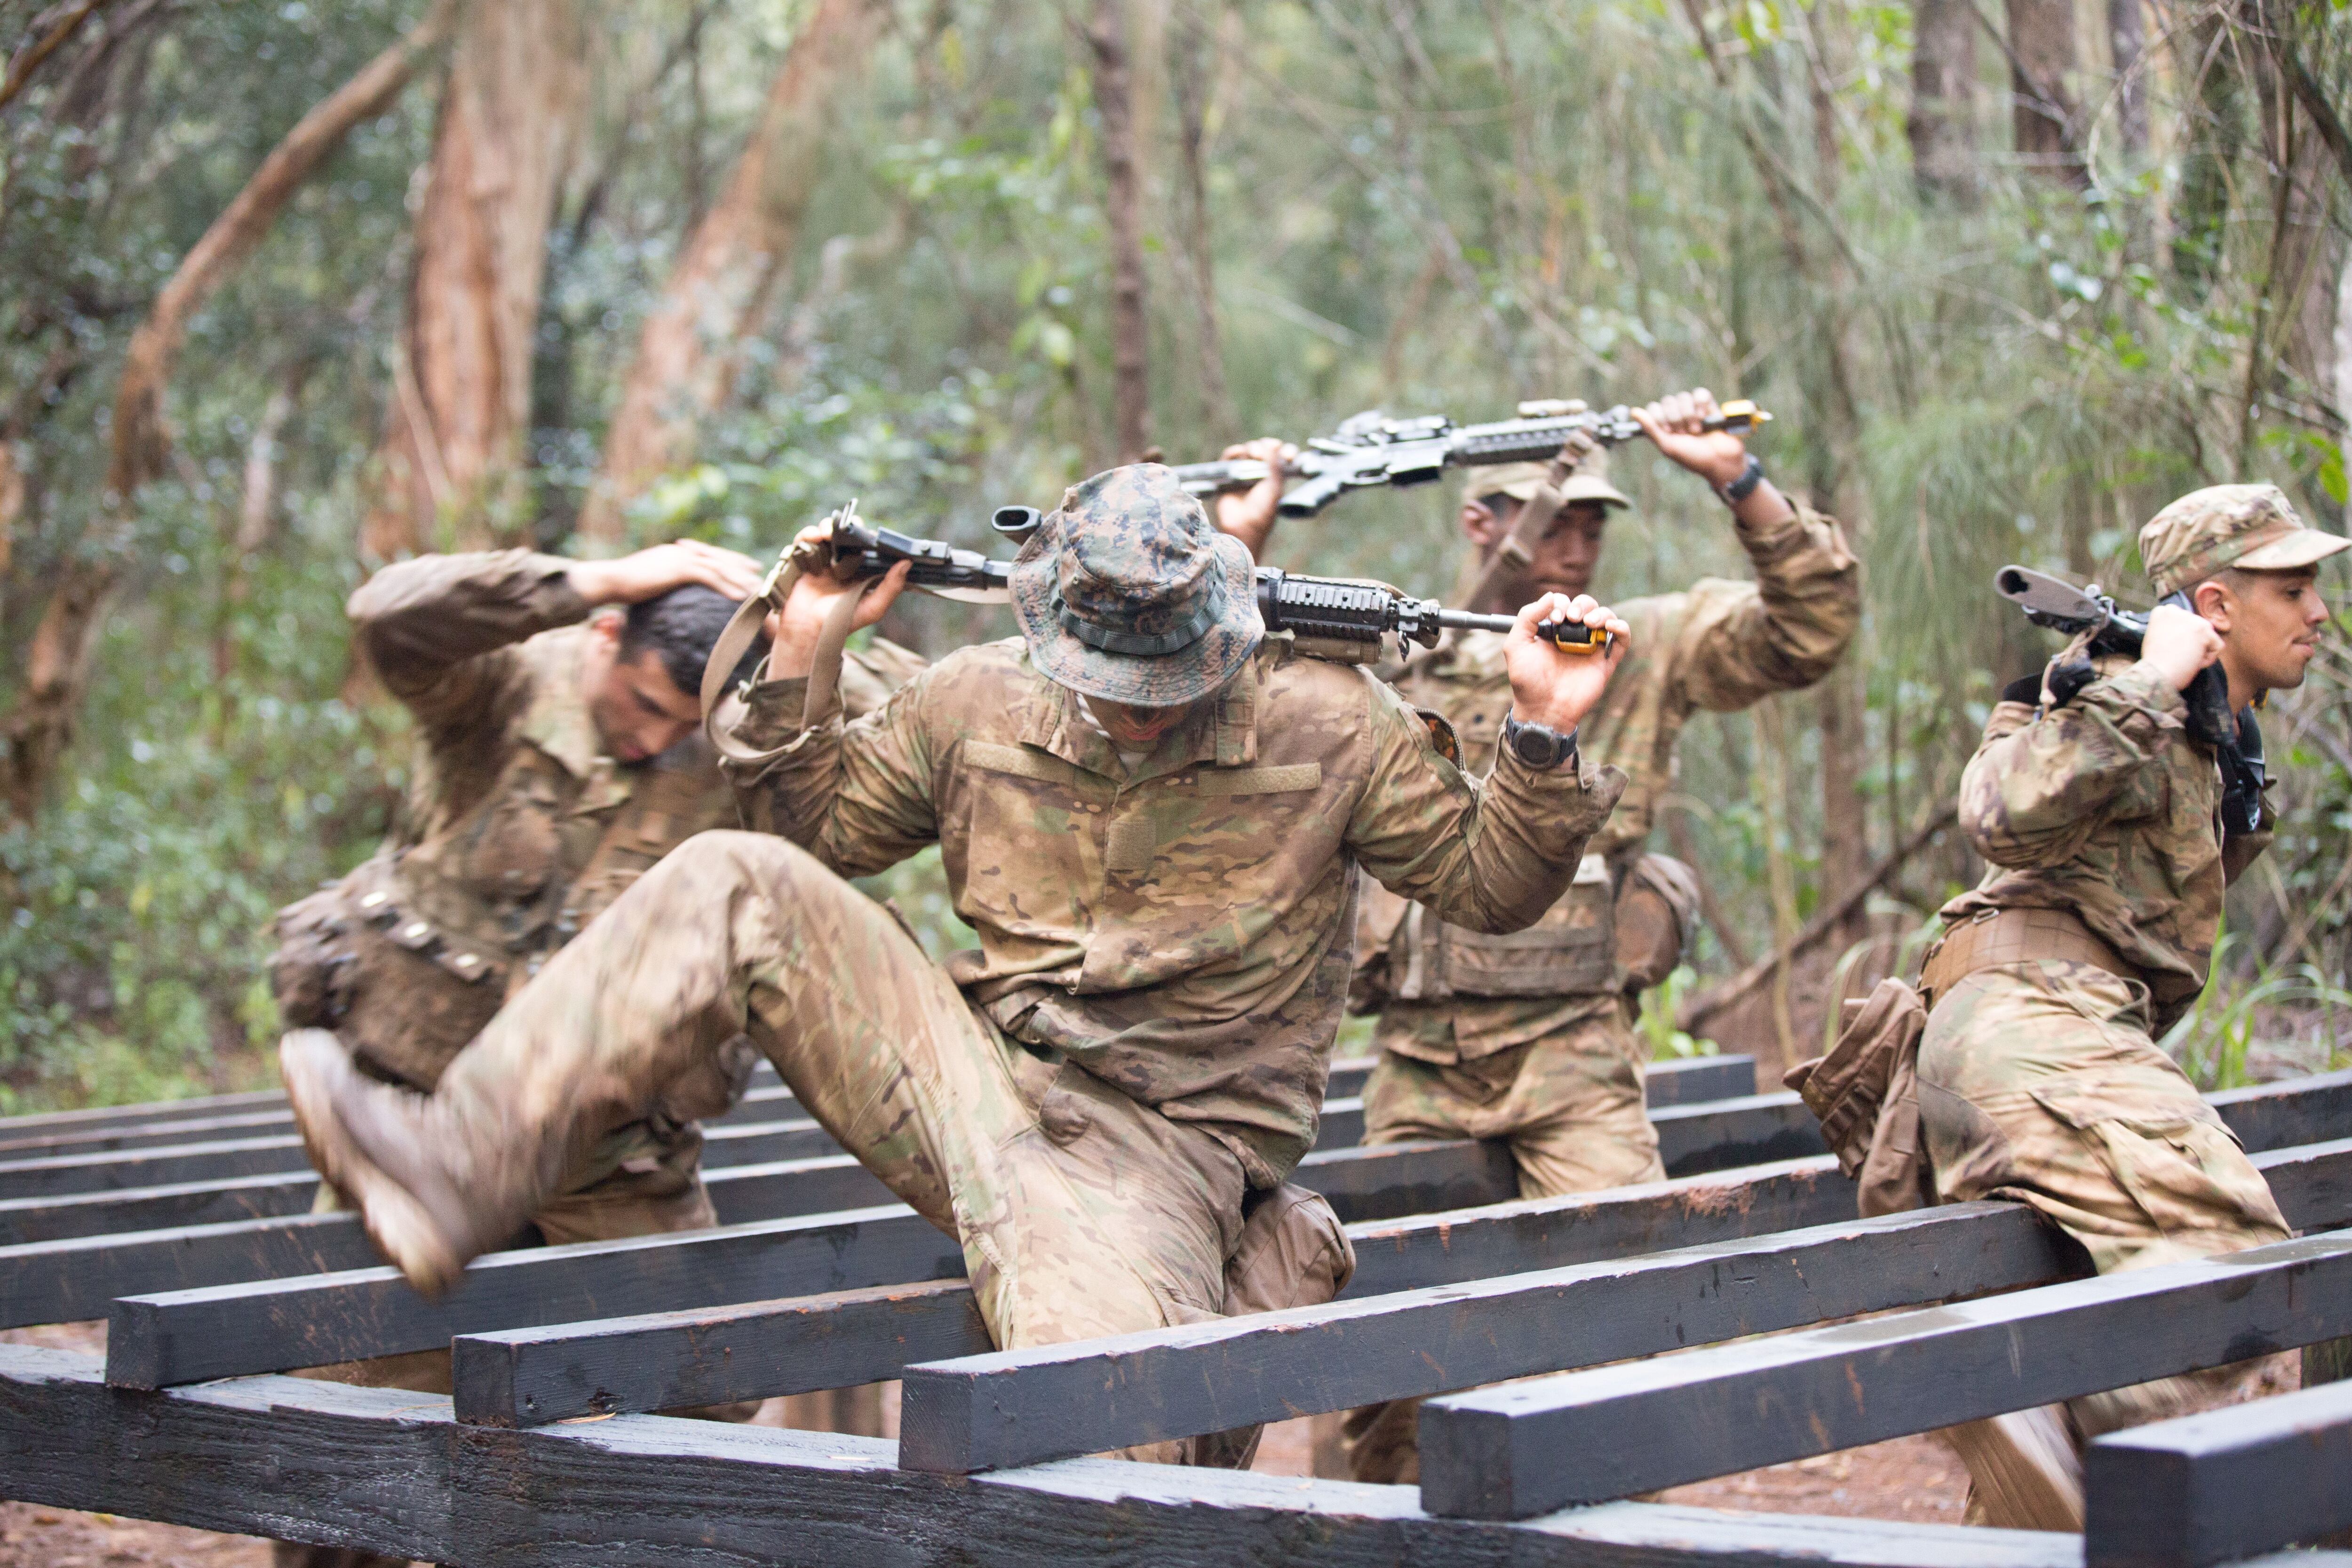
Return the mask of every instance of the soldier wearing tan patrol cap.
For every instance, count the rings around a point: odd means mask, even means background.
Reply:
[[[2074,696],[2044,709],[2042,671],[2006,690],[1961,781],[1959,823],[1990,867],[1982,883],[1942,910],[1947,931],[1927,956],[1919,985],[1929,1009],[1916,1062],[1921,1138],[1940,1203],[1997,1196],[2031,1204],[2077,1240],[2101,1274],[2238,1250],[2290,1235],[2263,1177],[2195,1087],[2157,1044],[2205,987],[2226,885],[2266,847],[2271,834],[2221,831],[2223,784],[2214,751],[2189,734],[2184,692],[2207,665],[2221,665],[2233,713],[2301,680],[2329,613],[2315,584],[2316,564],[2352,542],[2306,528],[2273,485],[2226,485],[2198,490],[2165,507],[2139,534],[2151,588],[2189,598],[2152,611],[2139,658],[2102,656]],[[1972,1473],[1969,1520],[2009,1528],[2081,1530],[2080,1447],[2101,1433],[2168,1416],[2232,1373],[2223,1368],[1969,1424],[1950,1433]]]
[[[1643,1048],[1632,1028],[1640,994],[1675,968],[1696,921],[1696,881],[1687,867],[1643,848],[1671,779],[1680,731],[1695,710],[1732,711],[1819,679],[1840,658],[1860,619],[1860,570],[1833,521],[1780,495],[1737,433],[1703,428],[1718,408],[1702,388],[1665,398],[1636,414],[1658,450],[1715,488],[1754,567],[1754,581],[1700,580],[1686,590],[1633,600],[1623,607],[1635,644],[1582,731],[1582,744],[1629,775],[1625,795],[1592,839],[1570,890],[1533,930],[1501,937],[1475,932],[1372,885],[1365,886],[1352,1008],[1378,1012],[1380,1059],[1364,1093],[1367,1143],[1472,1137],[1509,1141],[1524,1196],[1548,1196],[1663,1178],[1656,1137],[1645,1113]],[[1564,502],[1522,565],[1489,572],[1549,465],[1516,464],[1471,470],[1459,522],[1475,549],[1487,611],[1542,592],[1585,593],[1594,577],[1610,514],[1633,504],[1587,460],[1566,482]],[[1479,774],[1496,764],[1513,703],[1501,636],[1470,632],[1414,658],[1395,684],[1410,703],[1443,715],[1458,734],[1465,767]],[[1356,1479],[1401,1483],[1418,1479],[1414,1400],[1352,1412],[1347,1423],[1349,1468]]]

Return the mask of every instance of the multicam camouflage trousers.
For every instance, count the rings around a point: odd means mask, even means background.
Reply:
[[[2225,1253],[2286,1238],[2291,1233],[2265,1183],[2219,1116],[2151,1038],[2146,987],[2082,962],[2042,961],[2000,965],[1969,973],[1935,1001],[1917,1055],[1921,1131],[1941,1202],[2004,1198],[2033,1205],[2084,1246],[2100,1274]],[[2067,1401],[2063,1423],[2076,1446],[2104,1433],[2163,1418],[2206,1402],[2242,1373],[2223,1368]],[[2048,1519],[2007,1517],[1984,1503],[1992,1478],[1979,1473],[1971,1521],[2028,1528],[2063,1528]],[[1979,1422],[1951,1433],[1974,1473],[1984,1469],[1983,1442],[1990,1424]]]
[[[1383,1048],[1365,1089],[1365,1143],[1474,1138],[1508,1140],[1516,1163],[1522,1198],[1547,1197],[1664,1179],[1656,1133],[1646,1115],[1643,1064],[1646,1056],[1619,1010],[1608,1013],[1522,1046],[1458,1065],[1434,1065]],[[1341,1434],[1350,1477],[1360,1481],[1406,1485],[1418,1481],[1417,1421],[1422,1401],[1413,1398],[1362,1407],[1347,1414]],[[1385,1016],[1378,1039],[1384,1042],[1394,1026]]]
[[[1200,1321],[1244,1303],[1252,1310],[1327,1300],[1345,1279],[1345,1236],[1321,1200],[1257,1205],[1244,1248],[1245,1182],[1238,1160],[1211,1134],[1160,1115],[1080,1069],[1014,1043],[975,1009],[888,912],[781,837],[720,831],[696,837],[656,866],[550,962],[446,1069],[434,1097],[481,1163],[518,1191],[517,1171],[550,1171],[740,1031],[751,1035],[808,1113],[919,1214],[960,1240],[979,1307],[998,1346],[1012,1349]],[[1133,1449],[1134,1458],[1239,1458],[1239,1447],[1193,1442]],[[1266,1224],[1281,1227],[1281,1245],[1256,1245]]]

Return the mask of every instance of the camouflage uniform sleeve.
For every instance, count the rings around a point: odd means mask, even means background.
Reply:
[[[1346,841],[1368,873],[1391,891],[1427,906],[1447,921],[1482,932],[1509,932],[1532,925],[1564,894],[1578,868],[1588,837],[1602,825],[1627,783],[1623,772],[1582,760],[1578,769],[1538,773],[1504,752],[1484,781],[1475,782],[1438,752],[1428,725],[1395,691],[1368,677],[1367,742],[1371,749],[1368,784],[1347,826]]]
[[[1998,705],[1961,781],[1959,821],[1979,853],[1990,863],[2015,869],[2054,866],[2074,857],[2102,824],[2140,817],[2160,805],[2165,779],[2159,753],[2183,728],[2186,710],[2182,696],[2154,668],[2135,662],[2084,686],[2071,702],[2035,720],[2032,706],[2008,700]]]
[[[1772,693],[1808,687],[1826,674],[1842,656],[1858,627],[1861,615],[1861,569],[1834,520],[1796,502],[1797,516],[1766,533],[1736,527],[1756,571],[1754,584],[1702,583],[1690,594],[1692,619],[1676,641],[1683,654],[1675,676],[1693,707],[1724,712],[1743,710]]]
[[[386,689],[426,723],[479,712],[508,672],[507,660],[496,656],[542,631],[578,622],[593,608],[570,584],[568,562],[557,557],[517,550],[421,557],[385,567],[353,593],[346,606],[359,644]]]
[[[733,738],[764,755],[752,763],[724,761],[746,826],[791,839],[845,878],[876,874],[937,840],[926,697],[929,682],[919,677],[893,693],[879,709],[845,725],[839,715],[811,730],[799,727],[807,694],[805,679],[765,681],[753,687]]]

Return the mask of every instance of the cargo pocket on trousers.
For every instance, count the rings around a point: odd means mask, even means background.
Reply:
[[[2205,1231],[2242,1234],[2249,1246],[2268,1238],[2284,1225],[2266,1184],[2227,1127],[2206,1111],[2201,1102],[2168,1104],[2158,1096],[2135,1093],[2131,1088],[2061,1079],[2028,1089],[2036,1102],[2053,1116],[2083,1134],[2106,1167],[2107,1173],[2160,1236]]]

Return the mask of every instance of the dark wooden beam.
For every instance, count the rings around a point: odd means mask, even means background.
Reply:
[[[1705,1100],[1725,1100],[1754,1094],[1758,1090],[1755,1058],[1746,1054],[1664,1059],[1645,1064],[1645,1101],[1652,1110]]]
[[[0,1198],[55,1197],[85,1193],[239,1177],[278,1175],[308,1168],[299,1137],[288,1133],[263,1137],[219,1140],[112,1153],[0,1161]]]
[[[1420,1426],[1423,1506],[1436,1514],[1519,1519],[1929,1430],[2018,1409],[2282,1351],[2352,1332],[2352,1230],[2336,1230],[2210,1259],[2163,1266],[1445,1397],[1424,1405]]]
[[[1566,1268],[1538,1271],[1178,1329],[905,1367],[899,1460],[903,1468],[960,1474],[1030,1464],[1124,1446],[1475,1386],[1488,1382],[1643,1356],[1865,1312],[2052,1282],[2084,1272],[2080,1253],[2030,1210],[1981,1203]]]
[[[615,1410],[647,1412],[896,1378],[908,1363],[992,1351],[964,1287],[956,1283],[719,1310],[560,1325],[458,1338],[456,1342],[457,1402],[464,1420],[527,1426]],[[1360,1262],[1349,1298],[1631,1255],[1661,1247],[1836,1221],[1853,1215],[1853,1188],[1826,1160],[1739,1178],[1717,1176],[1353,1226],[1349,1230]]]
[[[1671,1177],[1817,1155],[1826,1151],[1818,1121],[1798,1095],[1786,1091],[1653,1110],[1651,1120],[1659,1138],[1661,1161]]]
[[[1842,1568],[2079,1568],[2079,1545],[2069,1538],[1941,1526],[1617,1504],[1525,1525],[1429,1518],[1407,1489],[1087,1459],[966,1479],[897,1470],[885,1440],[633,1415],[521,1431],[458,1426],[437,1397],[276,1377],[148,1394],[105,1387],[94,1356],[0,1345],[0,1468],[14,1499],[232,1532],[310,1540],[479,1568],[834,1568],[887,1562],[894,1568],[1137,1568],[1280,1562],[1289,1568],[1391,1568],[1405,1562],[1475,1568],[1757,1568],[1834,1562]]]
[[[0,1199],[0,1245],[19,1246],[63,1239],[297,1215],[309,1212],[315,1200],[319,1180],[308,1170],[270,1177],[190,1183],[39,1199]]]
[[[2207,1097],[2248,1151],[2308,1144],[2352,1134],[2352,1069],[2215,1093]]]
[[[905,1369],[900,1464],[964,1474],[1636,1357],[1869,1312],[2043,1285],[2089,1273],[2083,1251],[2026,1208],[1981,1203],[1830,1225],[1569,1268],[1507,1273],[1419,1290],[1075,1344],[1040,1347]],[[2352,1171],[2352,1142],[2306,1158],[2294,1152],[2272,1156],[2268,1176],[2287,1210],[2303,1225],[2352,1225],[2340,1188]]]
[[[80,1131],[17,1130],[11,1121],[0,1121],[0,1160],[81,1155],[237,1138],[281,1134],[291,1131],[291,1113],[284,1109],[264,1109],[236,1114],[159,1120],[123,1126],[100,1126]]]
[[[958,1245],[901,1206],[730,1226],[708,1231],[488,1255],[475,1260],[446,1298],[435,1302],[417,1294],[390,1268],[122,1298],[111,1305],[108,1347],[109,1380],[124,1386],[149,1388],[445,1346],[457,1334],[961,1276],[964,1267]]]
[[[2276,1547],[2312,1542],[2352,1528],[2352,1382],[2337,1382],[2249,1404],[2134,1428],[2095,1440],[2085,1454],[2086,1518],[2085,1568],[2207,1568]]]

